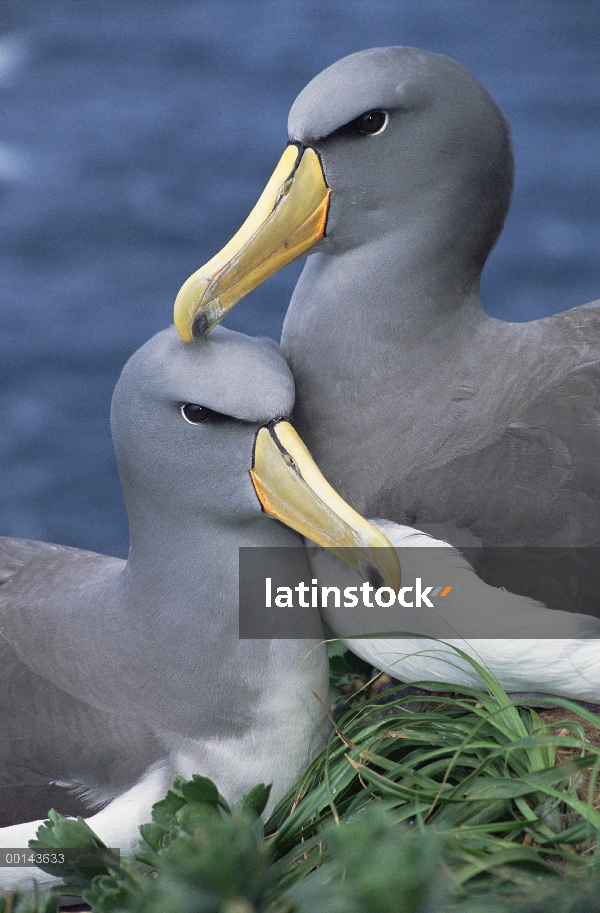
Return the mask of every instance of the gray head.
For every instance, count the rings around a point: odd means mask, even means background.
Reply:
[[[132,500],[141,499],[147,507],[154,503],[163,514],[174,513],[182,522],[186,516],[238,520],[260,516],[261,509],[250,478],[255,434],[260,426],[291,412],[294,402],[294,385],[290,371],[276,344],[268,339],[256,339],[221,328],[207,338],[185,345],[172,327],[155,335],[129,359],[114,390],[111,413],[111,428],[124,492],[131,514]]]
[[[307,251],[339,254],[382,240],[377,257],[370,259],[389,271],[394,265],[411,266],[414,285],[432,278],[453,297],[475,289],[485,261],[502,228],[512,192],[513,165],[508,124],[489,94],[463,66],[445,57],[413,48],[394,47],[365,50],[344,58],[315,77],[296,99],[289,116],[289,146],[257,206],[235,240],[185,282],[175,302],[175,323],[183,339],[209,331],[245,294],[290,260]]]
[[[272,523],[271,516],[323,546],[345,546],[344,560],[357,565],[366,560],[383,579],[399,587],[400,573],[397,558],[384,536],[343,502],[323,478],[288,420],[294,404],[294,384],[289,368],[277,345],[270,340],[253,338],[218,327],[210,336],[186,344],[172,327],[156,335],[129,359],[114,390],[111,415],[113,438],[128,511],[133,552],[148,544],[155,555],[158,541],[168,539],[170,549],[189,539],[190,529],[214,549],[215,527],[228,528],[229,541],[234,544],[278,545],[301,544],[288,531]],[[189,549],[180,551],[189,558]]]
[[[463,248],[462,254],[471,260],[469,273],[479,275],[504,222],[512,189],[513,167],[509,128],[496,103],[467,69],[449,58],[414,48],[393,47],[364,50],[340,60],[315,77],[300,94],[291,108],[288,124],[290,141],[313,147],[321,157],[325,177],[332,190],[326,233],[333,247],[355,246],[389,231],[404,231],[418,225],[422,231],[440,231],[447,247]],[[373,116],[365,122],[360,119],[368,112],[381,112],[385,118]]]

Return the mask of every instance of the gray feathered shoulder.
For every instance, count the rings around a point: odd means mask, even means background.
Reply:
[[[61,551],[68,552],[73,552],[78,550],[62,546],[37,541],[7,537],[1,537],[0,542],[0,585],[8,581],[26,565],[31,563],[43,556],[58,555]]]

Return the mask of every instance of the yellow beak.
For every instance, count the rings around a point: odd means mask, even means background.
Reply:
[[[175,326],[184,342],[206,334],[246,295],[270,276],[304,252],[324,234],[331,190],[327,187],[319,158],[312,148],[305,148],[301,155],[297,145],[289,144],[257,204],[241,228],[222,250],[184,283],[177,296],[174,309]]]
[[[255,489],[265,511],[320,546],[328,548],[377,588],[385,584],[398,593],[401,583],[401,571],[396,551],[384,535],[346,503],[326,481],[297,433],[287,420],[281,420],[259,430],[256,437],[253,466],[250,472]]]

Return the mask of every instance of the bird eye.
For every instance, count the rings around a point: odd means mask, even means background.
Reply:
[[[199,424],[207,421],[212,416],[215,414],[212,410],[200,405],[191,403],[186,403],[180,406],[181,414],[186,421],[191,424]]]
[[[363,134],[374,135],[383,131],[387,125],[389,118],[387,112],[376,110],[367,112],[356,119],[355,123],[359,132]]]

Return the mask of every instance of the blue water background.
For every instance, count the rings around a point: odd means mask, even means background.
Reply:
[[[600,297],[600,4],[592,0],[257,0],[2,0],[0,7],[0,347],[0,534],[43,539],[125,556],[128,529],[109,437],[110,394],[124,361],[134,349],[171,320],[173,298],[183,280],[221,247],[241,224],[262,189],[285,145],[287,112],[296,95],[312,76],[343,55],[372,45],[411,44],[452,56],[470,68],[500,104],[512,126],[517,170],[515,196],[506,229],[485,270],[483,288],[485,307],[494,316],[520,321],[551,313]],[[227,324],[250,333],[277,336],[301,264],[297,262],[270,280],[233,313]]]

